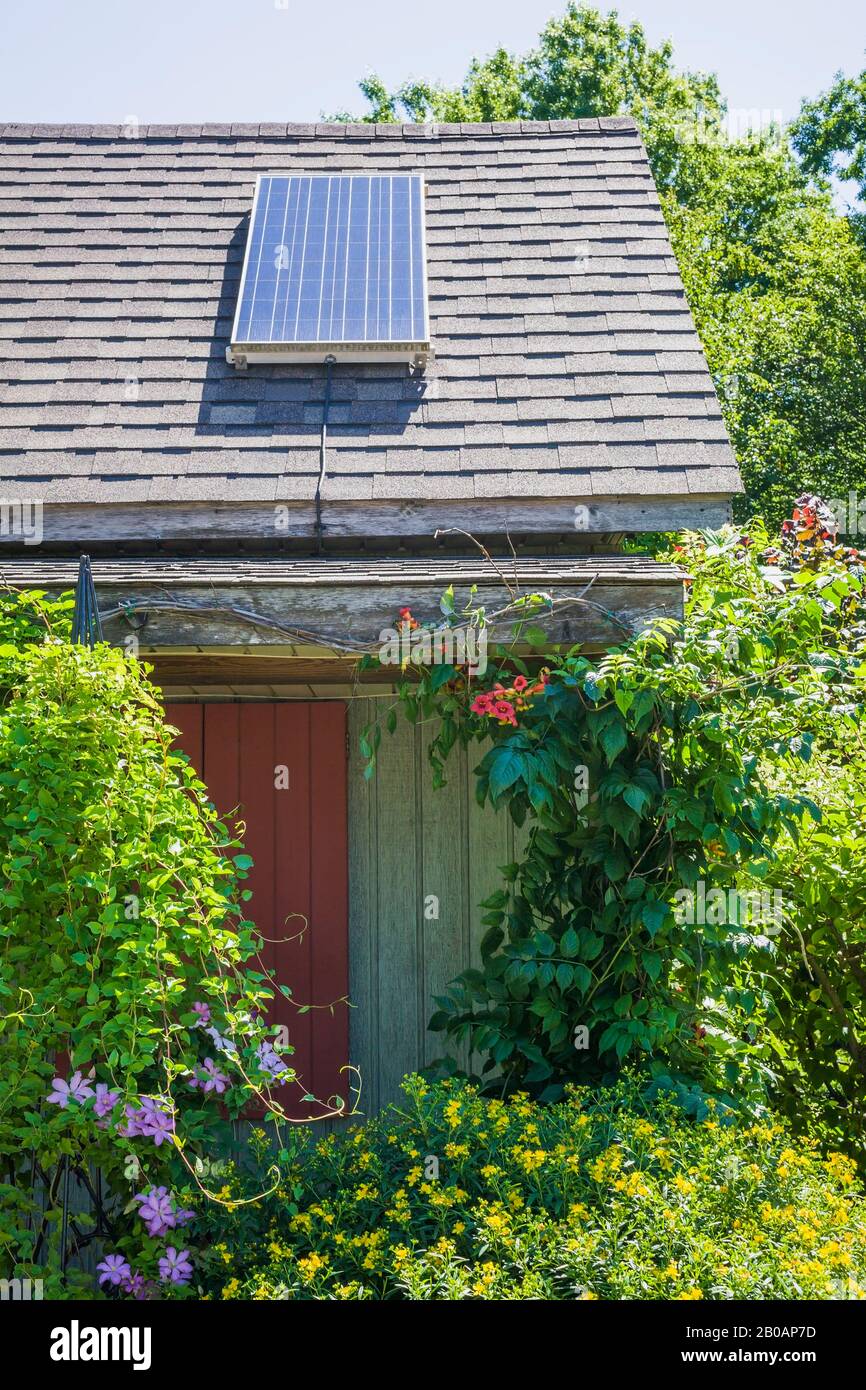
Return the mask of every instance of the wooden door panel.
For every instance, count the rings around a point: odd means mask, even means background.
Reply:
[[[286,1026],[301,1084],[321,1102],[338,1095],[347,1098],[347,1076],[339,1070],[348,1062],[348,1009],[341,1001],[348,994],[348,944],[346,706],[338,701],[270,702],[168,703],[165,716],[181,731],[178,742],[201,775],[221,816],[235,814],[245,823],[244,844],[255,863],[246,882],[253,895],[246,909],[264,937],[263,961],[276,980],[292,989],[292,1001],[278,995],[271,1006],[270,1021]],[[316,1112],[318,1107],[300,1102],[302,1088],[290,1087],[279,1098],[294,1117]],[[304,1004],[316,1006],[301,1015],[297,1008]]]

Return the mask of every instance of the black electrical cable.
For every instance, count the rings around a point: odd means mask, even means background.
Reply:
[[[320,555],[323,550],[323,530],[321,510],[321,490],[326,471],[327,461],[327,427],[331,396],[332,371],[336,360],[334,356],[330,355],[325,358],[326,377],[320,443],[320,465],[315,496],[317,551]]]

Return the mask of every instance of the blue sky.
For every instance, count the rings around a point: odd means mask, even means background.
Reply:
[[[411,75],[458,82],[472,55],[483,56],[500,43],[517,52],[531,46],[544,22],[565,8],[558,0],[436,0],[432,5],[405,0],[139,0],[4,0],[2,55],[0,59],[0,115],[4,120],[119,122],[132,115],[144,122],[223,120],[308,120],[335,109],[363,109],[356,80],[374,68],[392,85]],[[672,37],[679,66],[716,70],[731,107],[780,111],[786,120],[795,114],[802,96],[817,94],[840,68],[853,73],[865,66],[866,28],[861,0],[731,0],[715,7],[697,0],[627,0],[619,9],[621,18],[639,17],[653,42]]]

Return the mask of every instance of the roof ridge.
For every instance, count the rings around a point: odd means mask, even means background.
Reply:
[[[129,121],[119,124],[7,122],[0,125],[0,138],[9,139],[97,140],[126,139],[199,139],[372,138],[458,138],[466,135],[499,137],[526,134],[551,134],[608,131],[637,131],[637,123],[629,115],[570,119],[448,123],[444,122],[410,123],[337,122],[185,123],[140,123]]]

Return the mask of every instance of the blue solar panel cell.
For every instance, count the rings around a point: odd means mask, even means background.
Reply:
[[[269,175],[258,178],[229,358],[233,360],[320,360],[328,351],[361,360],[411,359],[425,356],[429,341],[426,295],[423,183],[418,175]]]

